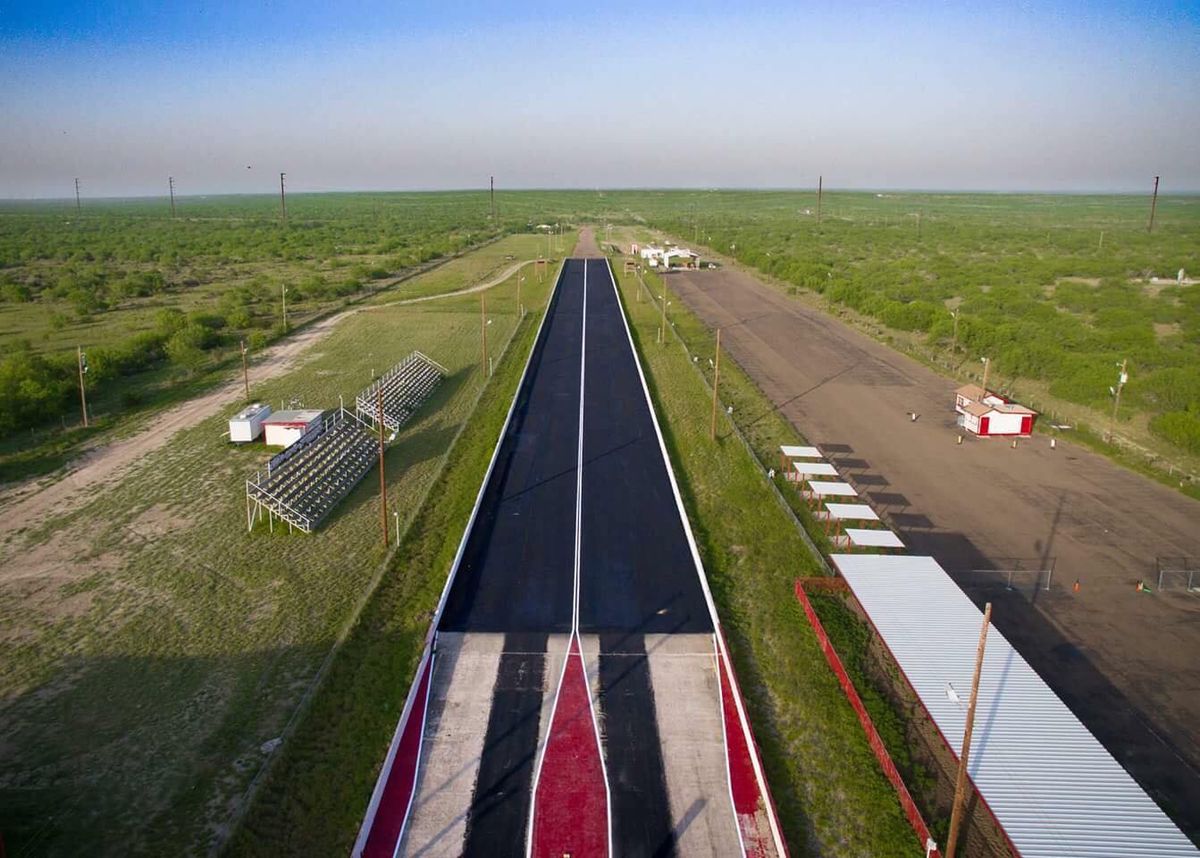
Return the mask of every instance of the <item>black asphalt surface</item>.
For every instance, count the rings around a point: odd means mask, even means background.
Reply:
[[[510,422],[439,624],[439,631],[505,633],[505,649],[493,692],[481,764],[467,823],[467,854],[522,854],[530,806],[546,660],[547,634],[572,632],[577,504],[581,493],[579,634],[600,636],[599,686],[613,820],[614,855],[669,855],[675,851],[645,638],[647,634],[712,633],[713,627],[668,477],[610,271],[605,260],[567,260]],[[584,396],[583,475],[578,478],[580,395]],[[586,337],[584,333],[584,265],[587,279]],[[581,362],[585,360],[584,385],[580,390]]]
[[[579,410],[583,296],[583,260],[568,260],[565,264],[494,469],[487,486],[438,628],[445,631],[507,632],[512,631],[569,633],[572,627]]]
[[[589,264],[584,405],[584,456],[579,625],[581,634],[617,631],[651,633],[711,633],[713,627],[678,511],[607,262],[593,259]]]

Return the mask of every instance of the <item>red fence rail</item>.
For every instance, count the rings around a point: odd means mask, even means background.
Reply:
[[[928,828],[859,696],[806,594],[804,582],[797,580],[795,584],[795,593],[816,635],[822,651],[856,714],[871,747],[885,775],[895,790],[903,811],[924,850],[932,839]],[[940,851],[935,846],[927,855],[941,857]]]

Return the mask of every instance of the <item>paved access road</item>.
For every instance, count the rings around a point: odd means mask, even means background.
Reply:
[[[575,259],[566,261],[436,625],[437,633],[387,760],[357,847],[364,854],[593,856],[778,854],[782,851],[764,783],[745,739],[749,734],[645,389],[607,261]]]

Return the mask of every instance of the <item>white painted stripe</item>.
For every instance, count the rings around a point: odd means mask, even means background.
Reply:
[[[717,636],[715,633],[713,637],[714,651],[714,666],[717,672],[719,698],[719,710],[721,714],[722,732],[725,753],[727,780],[727,791],[730,802],[730,812],[734,819],[742,856],[746,855],[745,841],[738,818],[732,787],[732,763],[728,743],[725,739],[727,728],[724,709],[724,696],[723,687],[725,680],[722,672],[721,657]]]
[[[511,403],[480,487],[470,516],[463,533],[431,622],[423,654],[416,673],[418,678],[426,660],[431,657],[436,638],[436,631],[463,555],[468,538],[477,517],[483,496],[497,461],[500,449],[507,434],[514,412],[553,301],[560,285],[566,260],[561,264],[554,288],[547,299],[546,306]],[[399,741],[402,735],[417,692],[418,683],[412,682],[386,757],[353,848],[352,856],[359,858],[365,846],[394,761]],[[399,834],[403,837],[403,826]]]
[[[577,430],[577,486],[573,583],[572,624],[567,653],[560,676],[545,738],[538,752],[538,759],[532,786],[530,811],[526,837],[526,855],[530,856],[532,851],[533,829],[537,806],[537,791],[546,752],[550,739],[563,681],[570,658],[571,642],[577,644],[588,701],[605,783],[608,851],[611,858],[612,852],[612,824],[611,797],[605,760],[583,654],[582,642],[579,635],[579,613],[581,554],[585,398],[587,307],[587,261],[583,261],[583,292],[581,330],[578,425]]]
[[[683,505],[681,496],[655,410],[649,393],[644,374],[610,262],[606,261],[612,285],[625,326],[630,349],[633,355],[646,401],[660,446],[660,450],[697,572],[715,630],[720,653],[727,667],[732,689],[758,783],[766,806],[767,814],[778,856],[788,855],[777,821],[773,803],[770,799],[757,751],[757,747],[749,728],[749,722],[731,665],[716,609],[691,526]]]

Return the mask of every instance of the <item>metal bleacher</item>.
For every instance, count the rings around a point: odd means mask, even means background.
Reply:
[[[378,460],[378,438],[349,411],[339,410],[326,420],[322,429],[304,442],[296,442],[304,446],[278,465],[246,483],[248,527],[253,527],[255,511],[261,519],[263,510],[305,532],[312,532]]]
[[[393,433],[399,430],[412,416],[422,403],[435,389],[447,373],[446,369],[419,351],[414,351],[394,367],[376,380],[356,397],[356,412],[360,420],[374,427],[379,417],[381,393],[384,426]]]
[[[380,399],[382,403],[384,427],[394,433],[405,424],[439,384],[447,371],[441,365],[419,352],[415,351],[374,382],[357,397],[355,412],[340,408],[324,419],[321,427],[271,459],[265,473],[260,472],[246,483],[248,530],[266,513],[272,527],[276,517],[302,532],[311,533],[358,483],[379,459],[378,421]]]

